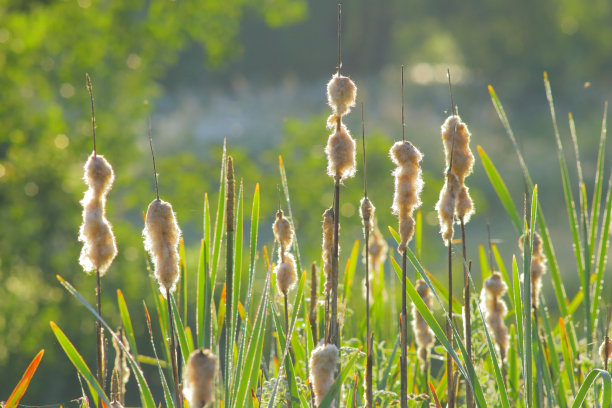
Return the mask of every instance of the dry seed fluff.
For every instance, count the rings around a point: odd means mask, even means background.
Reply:
[[[310,375],[309,380],[312,385],[315,396],[315,403],[318,407],[331,387],[334,381],[334,376],[336,371],[336,367],[339,360],[339,352],[337,347],[333,344],[320,344],[312,351],[310,359]]]
[[[326,286],[326,291],[331,291],[331,273],[332,265],[334,228],[334,216],[333,209],[329,208],[324,212],[323,217],[322,252],[323,264],[323,268],[326,279],[325,288]]]
[[[539,304],[539,296],[542,286],[542,281],[541,279],[542,275],[546,273],[546,266],[547,260],[542,247],[542,241],[538,232],[534,232],[533,239],[533,244],[531,260],[531,279],[532,283],[531,296],[532,306],[537,308]],[[522,235],[519,239],[519,246],[521,250],[523,250],[524,240]]]
[[[606,336],[599,349],[599,354],[604,364],[607,364],[612,357],[612,339],[609,338],[611,337]]]
[[[494,338],[500,352],[502,363],[505,359],[509,340],[508,330],[504,322],[504,319],[507,313],[507,307],[502,297],[507,291],[507,286],[499,272],[494,272],[491,276],[485,280],[481,295],[481,303],[483,306],[485,320],[489,329],[493,332]]]
[[[364,229],[368,231],[372,231],[372,224],[375,208],[371,202],[366,196],[361,200],[360,213]]]
[[[329,137],[325,151],[328,161],[327,174],[336,180],[341,181],[354,176],[356,172],[356,142],[351,136],[345,125],[341,123],[339,117],[333,114],[327,124],[334,128],[334,132]]]
[[[117,249],[111,225],[105,217],[105,209],[106,197],[114,181],[114,173],[112,167],[103,156],[92,153],[84,166],[84,179],[89,188],[81,201],[83,208],[83,222],[80,228],[78,240],[84,243],[79,260],[81,265],[86,272],[91,272],[98,269],[101,276],[107,271],[117,253]]]
[[[197,349],[190,354],[183,377],[183,393],[191,408],[202,408],[214,401],[215,394],[214,386],[217,360],[215,355],[208,349]]]
[[[327,84],[327,93],[328,103],[336,115],[343,116],[350,112],[350,108],[355,106],[355,104],[357,89],[353,81],[349,78],[338,73],[336,73]]]
[[[160,290],[165,297],[167,290],[174,291],[176,283],[179,277],[179,259],[178,246],[181,233],[174,213],[171,204],[160,199],[156,199],[151,202],[148,208],[145,221],[145,227],[143,231],[145,249],[149,252],[154,264],[155,275],[160,285]]]
[[[282,210],[279,210],[276,215],[276,219],[273,225],[273,230],[275,238],[279,243],[281,247],[285,250],[290,247],[293,240],[293,231],[290,223],[288,219],[284,215]]]
[[[372,233],[370,237],[370,241],[368,246],[370,266],[370,270],[377,270],[381,264],[385,262],[388,249],[388,245],[385,240],[377,225],[376,221],[374,219],[373,223],[374,227]]]
[[[418,311],[418,309],[413,305],[412,313],[413,319],[412,325],[416,340],[418,357],[421,364],[421,368],[425,368],[428,362],[430,352],[435,340],[434,334],[425,320]],[[428,286],[423,280],[419,279],[416,283],[416,290],[426,305],[428,309],[432,310],[432,297]]]
[[[395,143],[390,150],[390,156],[393,162],[398,167],[392,172],[395,179],[395,186],[393,203],[392,208],[394,214],[398,215],[399,221],[399,232],[401,240],[398,249],[402,253],[411,239],[414,233],[414,220],[412,216],[415,209],[421,205],[420,194],[424,185],[420,163],[423,156],[421,152],[413,145],[407,141]]]
[[[296,268],[296,264],[293,255],[289,253],[285,253],[283,261],[278,264],[275,268],[275,272],[277,281],[277,287],[279,291],[282,295],[286,295],[295,283],[297,279]],[[280,252],[279,254],[279,260],[280,258]]]

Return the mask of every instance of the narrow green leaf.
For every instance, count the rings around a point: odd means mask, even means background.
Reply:
[[[593,369],[587,376],[580,388],[572,405],[572,408],[580,408],[582,405],[590,388],[594,384],[597,377],[601,377],[603,382],[602,407],[610,407],[612,402],[612,379],[610,375],[607,371],[599,369]]]
[[[130,348],[133,355],[138,355],[134,333],[132,324],[128,309],[122,292],[118,288],[117,293],[118,305],[123,325]]]
[[[156,349],[154,340],[153,333],[151,326],[150,316],[146,304],[143,299],[143,304],[145,312],[148,330],[149,331],[150,339],[155,358],[155,365],[157,366],[164,394],[165,401],[168,408],[174,408],[175,406],[173,398],[162,368],[161,361],[158,356]]]
[[[348,304],[349,302],[352,290],[352,285],[354,277],[359,256],[359,241],[355,239],[355,241],[345,268],[344,277],[343,300],[345,304]]]
[[[593,297],[593,303],[591,327],[594,333],[596,325],[599,310],[600,299],[603,287],[606,263],[607,259],[607,254],[609,246],[610,231],[612,219],[612,174],[611,174],[608,185],[608,190],[606,198],[604,221],[602,225],[599,242],[599,249],[597,258],[596,273],[596,280]]]

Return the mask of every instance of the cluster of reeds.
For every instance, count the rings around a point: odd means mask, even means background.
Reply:
[[[83,224],[79,237],[84,244],[80,262],[86,271],[98,271],[97,308],[92,307],[71,284],[58,276],[63,286],[92,312],[97,321],[98,369],[94,377],[77,350],[55,323],[50,324],[58,340],[88,386],[89,395],[96,406],[125,406],[126,385],[137,382],[141,407],[154,408],[159,406],[141,366],[151,363],[157,370],[165,404],[169,407],[289,407],[420,406],[509,406],[520,399],[526,407],[579,406],[584,402],[609,407],[612,399],[612,378],[607,370],[612,348],[609,333],[610,316],[601,316],[604,275],[612,216],[611,177],[606,198],[603,194],[606,120],[604,116],[593,198],[589,207],[579,159],[580,205],[575,207],[547,77],[545,83],[551,109],[576,259],[582,287],[568,303],[552,241],[534,185],[518,147],[517,151],[527,190],[522,218],[502,178],[483,148],[477,147],[482,165],[517,232],[523,261],[521,268],[515,256],[509,270],[495,244],[490,244],[491,258],[479,257],[483,273],[480,299],[467,250],[465,225],[475,210],[464,180],[473,170],[474,158],[469,147],[470,133],[451,101],[451,111],[441,128],[446,168],[443,187],[436,205],[442,237],[448,256],[448,285],[443,284],[424,268],[420,260],[422,220],[416,213],[425,187],[420,166],[424,159],[419,149],[405,138],[402,67],[402,140],[390,145],[389,156],[395,166],[392,213],[398,217],[398,228],[389,228],[403,261],[385,263],[387,243],[376,222],[375,207],[367,189],[365,128],[362,104],[363,197],[360,203],[365,291],[365,321],[353,314],[362,300],[349,297],[361,252],[357,243],[347,257],[345,273],[340,281],[339,214],[342,181],[356,174],[356,143],[342,119],[355,104],[357,88],[352,80],[341,74],[340,51],[337,70],[327,86],[328,101],[333,111],[328,123],[332,130],[327,143],[328,174],[333,180],[334,196],[332,206],[323,213],[321,256],[310,267],[310,289],[302,265],[284,163],[279,159],[281,185],[286,204],[279,202],[272,228],[275,242],[259,250],[260,186],[255,187],[251,210],[248,258],[244,249],[244,187],[224,146],[216,217],[213,223],[207,194],[204,198],[204,220],[199,261],[194,275],[187,271],[180,227],[171,204],[160,199],[153,145],[149,129],[156,195],[148,207],[144,222],[144,246],[150,256],[155,308],[162,340],[155,339],[147,304],[143,308],[151,344],[145,351],[137,344],[133,321],[121,290],[116,297],[123,327],[116,332],[100,314],[100,276],[106,272],[117,251],[110,224],[105,216],[104,204],[113,179],[113,169],[95,149],[85,165],[88,192],[83,200]],[[453,224],[460,224],[464,288],[461,299],[453,298]],[[384,289],[392,292],[398,286],[402,296],[400,314],[392,317],[393,299],[383,297],[380,281],[385,264],[390,264],[399,279]],[[112,373],[106,370],[101,325],[112,338],[116,357]],[[542,289],[550,276],[560,316],[557,322],[553,320]],[[515,147],[516,141],[497,95],[490,89],[493,103]],[[372,328],[398,321],[394,336],[383,336]],[[189,299],[188,282],[196,281],[195,299]],[[409,341],[409,301],[412,307],[412,341]],[[570,128],[578,157],[575,129],[570,115]],[[194,304],[195,327],[187,310]],[[369,175],[379,181],[388,180],[388,175]],[[414,280],[408,277],[409,264],[417,274]],[[361,361],[360,345],[365,348],[365,366]],[[315,265],[322,260],[322,281]],[[225,270],[225,279],[218,279],[218,270]],[[457,318],[461,319],[465,330],[458,330]],[[575,311],[584,308],[584,321]]]

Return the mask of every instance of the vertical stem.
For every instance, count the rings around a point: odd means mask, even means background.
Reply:
[[[453,282],[452,275],[452,250],[451,239],[448,239],[447,243],[448,249],[448,309],[449,317],[452,321],[453,312],[452,311]],[[447,352],[447,404],[448,408],[454,408],[453,389],[453,361],[450,353]],[[447,321],[446,326],[448,339],[452,347],[453,344],[453,333],[451,325],[449,321]]]
[[[464,317],[465,331],[466,347],[469,361],[472,361],[472,340],[471,332],[470,295],[468,273],[466,262],[467,264],[466,249],[466,237],[464,219],[459,220],[461,224],[462,242],[463,265],[464,275]],[[473,396],[470,388],[466,386],[466,403],[469,408],[474,406]]]
[[[372,356],[371,341],[370,312],[370,295],[369,262],[369,225],[364,227],[365,241],[365,271],[366,293],[366,340],[367,346],[366,353],[367,357],[366,364],[366,408],[373,408],[372,378]]]
[[[232,298],[234,258],[234,204],[235,192],[234,175],[233,160],[230,155],[227,160],[226,183],[227,181],[226,200],[226,228],[227,236],[226,259],[226,288],[225,335],[225,371],[224,375],[225,397],[225,401],[229,402],[229,397],[232,368],[233,337],[232,318]]]
[[[401,394],[400,399],[402,408],[407,408],[407,331],[407,298],[406,300],[407,274],[406,270],[407,260],[406,249],[404,249],[402,257],[402,299],[401,322],[400,326],[401,346]]]
[[[97,358],[97,372],[98,382],[104,390],[104,381],[103,358],[103,351],[102,330],[100,322],[96,318]],[[96,272],[97,284],[96,288],[97,308],[97,312],[100,317],[101,315],[101,283],[99,270],[100,269],[96,268]],[[102,407],[101,403],[101,399],[98,399],[98,406]]]
[[[318,335],[317,312],[317,285],[316,264],[314,261],[311,266],[311,290],[310,301],[309,322],[311,327],[311,331],[313,338],[313,344],[318,344]]]
[[[335,179],[334,192],[334,237],[332,263],[332,291],[331,296],[330,337],[338,349],[339,353],[337,376],[340,372],[340,363],[341,359],[340,354],[340,333],[338,315],[338,275],[339,253],[339,210],[340,178],[338,174]],[[340,393],[335,391],[336,406],[339,406]]]
[[[181,391],[179,385],[178,369],[177,354],[175,342],[174,329],[174,324],[171,306],[171,295],[170,290],[168,287],[166,290],[167,307],[168,309],[169,327],[170,347],[170,356],[172,367],[173,376],[176,395],[177,405],[179,408],[182,407],[182,398]]]

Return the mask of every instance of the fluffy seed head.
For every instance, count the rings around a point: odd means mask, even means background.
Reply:
[[[89,188],[81,202],[83,209],[83,222],[80,228],[78,240],[84,244],[78,261],[86,272],[91,272],[98,269],[101,276],[105,274],[117,253],[117,249],[111,225],[105,217],[105,209],[106,197],[114,180],[114,172],[107,160],[101,155],[91,154],[84,167],[84,179]]]
[[[334,132],[329,137],[325,152],[328,159],[327,174],[331,177],[340,181],[354,176],[356,172],[356,142],[351,136],[348,130],[343,124],[339,123]]]
[[[501,359],[504,362],[506,355],[509,342],[508,330],[504,322],[504,318],[507,313],[507,308],[505,302],[501,299],[507,290],[507,286],[499,272],[494,272],[491,276],[485,280],[481,295],[481,303],[483,306],[485,320],[489,329],[493,332],[494,338],[500,353]]]
[[[217,358],[209,349],[204,349],[200,348],[192,352],[189,357],[183,377],[183,392],[191,408],[202,408],[214,401],[215,395],[214,388]]]
[[[312,351],[310,359],[310,365],[311,369],[310,374],[310,383],[312,384],[315,397],[315,403],[318,407],[331,387],[334,381],[334,376],[339,358],[339,352],[337,347],[333,344],[320,344]]]
[[[284,217],[282,210],[279,210],[276,215],[276,219],[273,225],[273,229],[275,238],[278,241],[282,248],[286,249],[290,247],[293,239],[293,231],[290,223],[288,219]]]
[[[417,346],[417,354],[423,370],[425,368],[428,362],[430,351],[435,341],[434,334],[425,320],[421,315],[415,305],[413,305],[412,313],[413,317],[412,324]],[[432,308],[432,297],[428,286],[423,280],[419,279],[416,283],[416,289],[419,294],[429,310]]]
[[[167,289],[174,291],[176,283],[179,277],[179,259],[178,246],[181,233],[174,214],[172,207],[170,203],[157,199],[151,202],[148,208],[145,221],[145,227],[143,231],[145,248],[149,253],[153,261],[155,271],[155,275],[160,285],[160,290],[165,297]]]
[[[350,112],[350,108],[355,106],[355,104],[357,89],[353,81],[349,78],[338,73],[336,73],[327,84],[327,96],[329,105],[338,116],[343,116]]]
[[[386,260],[386,256],[388,251],[388,245],[384,239],[380,231],[376,222],[374,222],[374,227],[371,235],[368,247],[369,254],[370,268],[371,270],[375,270]]]
[[[365,230],[370,231],[372,230],[372,222],[374,214],[375,208],[368,198],[364,197],[361,201],[361,206],[360,206],[362,221]]]
[[[609,338],[611,337],[606,336],[599,349],[599,354],[604,364],[607,364],[612,357],[612,339]]]
[[[451,172],[455,174],[462,184],[464,180],[473,170],[474,157],[469,147],[470,135],[466,124],[462,122],[459,116],[455,115],[451,115],[446,120],[442,126],[442,137],[444,148],[447,168],[450,164],[452,155],[452,167]]]
[[[279,291],[282,295],[286,295],[287,293],[295,283],[297,279],[296,271],[296,267],[295,260],[292,254],[285,252],[283,261],[275,267],[275,271],[277,282],[277,287]]]
[[[542,241],[540,235],[536,232],[533,233],[533,245],[531,257],[531,276],[532,288],[531,293],[532,307],[537,308],[539,304],[539,296],[542,286],[542,281],[541,279],[542,275],[546,273],[546,266],[547,260],[542,247]],[[519,239],[519,246],[521,250],[523,250],[524,238],[529,239],[528,231],[526,237],[522,236]]]
[[[392,208],[394,214],[398,215],[399,221],[399,229],[401,241],[398,249],[402,253],[414,234],[414,220],[412,216],[414,210],[421,205],[420,195],[424,185],[420,163],[423,156],[419,150],[408,141],[395,143],[390,150],[390,156],[393,162],[398,167],[392,172],[395,179],[395,186],[393,203]]]
[[[323,267],[326,278],[326,290],[331,292],[331,271],[332,265],[333,245],[334,223],[334,216],[333,209],[329,207],[323,214],[323,225],[322,248]]]

